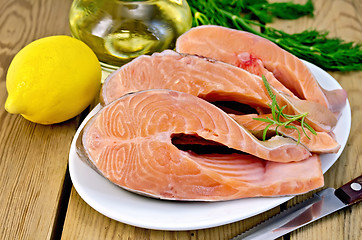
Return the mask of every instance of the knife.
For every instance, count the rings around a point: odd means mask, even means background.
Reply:
[[[241,234],[231,239],[233,240],[259,240],[275,239],[301,227],[339,210],[346,207],[361,201],[362,197],[362,175],[347,183],[338,189],[331,188],[327,188],[316,193],[310,198],[268,219],[260,224]]]

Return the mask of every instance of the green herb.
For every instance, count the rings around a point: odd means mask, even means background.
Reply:
[[[296,19],[300,17],[308,15],[313,16],[314,7],[312,1],[308,0],[304,5],[300,4],[295,4],[291,2],[282,2],[270,3],[266,0],[255,1],[251,1],[243,0],[244,8],[252,13],[251,15],[259,19],[259,21],[264,23],[268,23],[272,22],[273,18],[276,17],[282,19]]]
[[[344,41],[338,38],[328,38],[328,32],[324,31],[322,32],[315,30],[306,30],[300,33],[292,34],[267,26],[267,23],[271,21],[275,17],[286,19],[295,19],[307,15],[313,16],[313,5],[311,0],[307,1],[304,5],[289,2],[277,3],[269,3],[265,0],[188,0],[193,16],[193,26],[205,25],[207,24],[218,25],[250,32],[265,38],[277,44],[281,47],[300,58],[304,59],[317,65],[327,70],[336,70],[343,71],[362,70],[362,45]]]
[[[289,115],[282,112],[286,106],[280,107],[277,102],[276,97],[273,92],[267,80],[263,74],[262,78],[266,89],[272,101],[272,104],[268,106],[271,108],[273,119],[269,118],[270,117],[264,118],[252,118],[255,120],[261,121],[269,123],[263,131],[263,139],[265,142],[267,132],[270,126],[277,125],[275,129],[276,135],[279,135],[278,130],[279,127],[282,126],[289,129],[295,129],[298,133],[298,144],[300,143],[301,133],[297,127],[290,124],[296,121],[300,122],[302,130],[306,137],[310,139],[305,130],[306,127],[312,134],[317,135],[316,131],[312,128],[309,124],[305,123],[305,119],[308,114],[307,112],[299,115]],[[281,118],[288,120],[283,122]]]

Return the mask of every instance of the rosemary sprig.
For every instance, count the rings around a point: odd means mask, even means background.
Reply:
[[[339,38],[328,38],[328,31],[306,30],[300,33],[292,34],[267,26],[266,23],[271,21],[275,17],[286,19],[293,19],[308,15],[313,16],[313,5],[311,0],[308,0],[304,5],[296,4],[289,2],[273,3],[269,3],[265,0],[188,0],[193,16],[193,26],[210,24],[223,26],[240,30],[248,31],[265,38],[273,42],[298,57],[311,62],[326,70],[336,70],[343,71],[362,70],[362,45],[349,42],[345,42]]]
[[[301,139],[301,133],[297,127],[289,124],[298,121],[301,125],[302,130],[306,137],[310,139],[305,130],[306,127],[312,134],[317,135],[316,131],[308,124],[305,121],[305,119],[308,114],[308,112],[303,113],[299,115],[291,115],[282,113],[286,106],[280,107],[277,102],[276,97],[273,92],[267,80],[264,75],[262,77],[265,88],[272,101],[272,105],[269,105],[272,113],[273,119],[269,118],[270,117],[264,118],[252,118],[255,120],[261,121],[269,123],[263,131],[263,141],[265,141],[267,132],[271,125],[277,125],[275,129],[276,135],[280,135],[277,129],[282,126],[289,129],[295,129],[298,133],[298,139],[297,144],[299,144]],[[283,118],[287,121],[282,121]]]

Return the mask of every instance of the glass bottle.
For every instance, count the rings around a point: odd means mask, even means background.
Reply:
[[[113,70],[132,60],[138,56],[155,52],[159,52],[165,49],[173,49],[176,41],[177,37],[189,29],[192,23],[192,18],[190,10],[186,0],[143,0],[139,1],[135,0],[130,1],[124,0],[74,0],[72,4],[69,17],[71,33],[74,37],[83,41],[95,52],[104,69]]]

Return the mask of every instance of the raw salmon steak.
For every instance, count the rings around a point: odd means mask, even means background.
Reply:
[[[101,103],[107,104],[127,93],[143,90],[152,89],[169,89],[188,93],[206,100],[210,102],[221,101],[233,101],[249,105],[257,109],[266,109],[270,112],[269,106],[272,102],[265,88],[262,78],[245,70],[223,62],[188,54],[180,54],[171,50],[167,50],[161,53],[156,53],[151,56],[141,56],[120,68],[109,76],[104,83],[101,92]],[[285,113],[298,115],[307,111],[308,113],[306,120],[313,128],[319,131],[331,131],[337,123],[335,115],[327,108],[321,104],[296,98],[280,91],[280,85],[275,83],[279,81],[272,81],[270,84],[280,106],[287,105]]]
[[[320,86],[312,74],[306,66],[300,59],[268,40],[248,32],[241,31],[219,26],[207,25],[193,28],[179,37],[176,44],[176,52],[195,54],[223,61],[239,67],[245,68],[250,71],[256,74],[265,74],[265,68],[269,71],[287,88],[300,98],[320,103],[327,107],[334,112],[339,112],[345,104],[346,100],[346,92],[340,89],[331,91],[327,91]]]
[[[303,134],[302,126],[292,123],[288,125],[291,125],[299,130],[288,128],[281,126],[277,130],[280,134],[284,136],[289,137],[297,141],[299,137],[298,130],[300,134],[300,143],[304,145],[310,152],[322,154],[325,153],[337,153],[340,148],[340,144],[336,141],[332,133],[323,132],[319,132],[315,135],[310,132],[309,130],[305,129],[307,135]],[[273,119],[272,114],[256,115],[258,114],[249,114],[241,115],[229,114],[233,119],[252,133],[259,138],[262,138],[263,132],[266,127],[267,127],[268,123],[261,121],[253,119],[255,118],[268,118]],[[268,129],[267,135],[275,136],[276,132],[276,125],[271,125]]]
[[[264,142],[259,141],[224,112],[217,107],[199,98],[189,94],[170,90],[147,90],[125,95],[105,106],[87,123],[78,140],[82,143],[77,145],[79,154],[87,159],[101,174],[112,182],[126,189],[142,194],[162,199],[216,201],[261,196],[273,196],[297,194],[306,192],[323,186],[323,176],[318,155],[312,155],[303,147],[287,140],[276,137]],[[172,138],[179,134],[197,136],[204,141],[211,141],[249,154],[242,153],[222,154],[208,154],[204,155],[178,149],[172,142]],[[285,162],[300,160],[296,162],[284,163],[262,160],[261,158]]]

